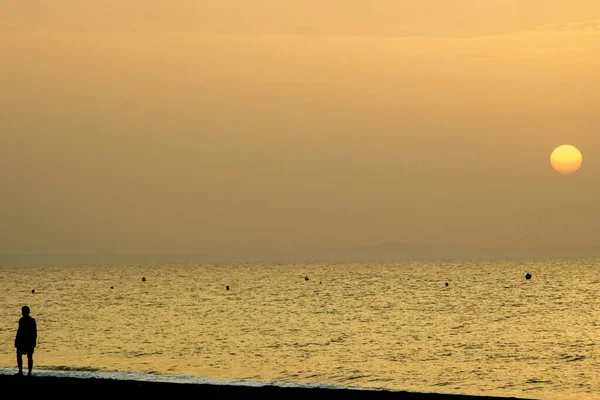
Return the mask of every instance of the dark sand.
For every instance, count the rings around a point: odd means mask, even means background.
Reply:
[[[315,396],[330,399],[335,398],[346,399],[391,399],[438,400],[524,400],[524,398],[458,395],[446,394],[421,393],[398,391],[310,388],[263,386],[258,387],[250,386],[173,383],[87,378],[37,376],[30,377],[19,377],[7,375],[0,375],[0,387],[7,389],[16,389],[21,395],[38,394],[45,396],[73,394],[80,394],[85,396],[106,395],[120,396],[125,391],[138,395],[174,396],[191,395],[198,398],[211,399],[243,398],[256,397],[260,399],[269,398],[307,398]]]

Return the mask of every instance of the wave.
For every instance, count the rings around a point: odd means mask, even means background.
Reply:
[[[230,380],[213,378],[182,375],[163,375],[159,374],[154,371],[147,373],[136,373],[112,371],[102,371],[96,368],[88,367],[51,366],[34,370],[34,375],[48,377],[58,377],[87,379],[91,378],[96,379],[130,380],[134,381],[157,382],[189,384],[197,384],[258,387],[267,386],[272,386],[294,388],[340,389],[346,389],[374,391],[385,390],[383,389],[365,388],[323,384],[295,383],[268,381],[244,380]],[[0,368],[0,375],[11,375],[15,373],[16,369]]]

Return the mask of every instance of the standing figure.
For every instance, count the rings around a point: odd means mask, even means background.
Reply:
[[[22,316],[19,320],[17,332],[14,345],[16,349],[18,369],[18,376],[23,376],[23,360],[22,358],[23,354],[27,354],[28,366],[28,376],[31,376],[33,365],[33,355],[37,339],[37,327],[35,319],[30,316],[30,308],[27,306],[23,306],[21,310],[22,312]]]

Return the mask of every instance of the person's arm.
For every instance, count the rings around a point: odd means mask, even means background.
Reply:
[[[16,348],[18,348],[18,342],[20,334],[21,328],[21,321],[19,318],[19,322],[17,332],[15,337],[14,346]]]
[[[32,334],[33,341],[33,345],[34,349],[36,347],[37,339],[37,325],[35,320],[34,318],[33,325],[33,336]]]

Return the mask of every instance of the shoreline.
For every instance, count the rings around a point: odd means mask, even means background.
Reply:
[[[346,389],[287,387],[269,385],[261,386],[252,386],[217,384],[204,384],[127,380],[103,378],[82,378],[72,377],[38,376],[34,373],[32,377],[8,375],[0,375],[0,386],[18,386],[29,393],[38,392],[46,396],[54,394],[60,395],[76,393],[80,393],[88,395],[102,393],[120,394],[122,390],[135,390],[136,394],[158,395],[162,394],[170,396],[179,395],[194,395],[206,398],[221,398],[258,396],[262,398],[277,398],[293,396],[325,396],[329,398],[358,399],[387,399],[424,400],[537,400],[524,398],[431,393],[411,392],[406,391]]]

